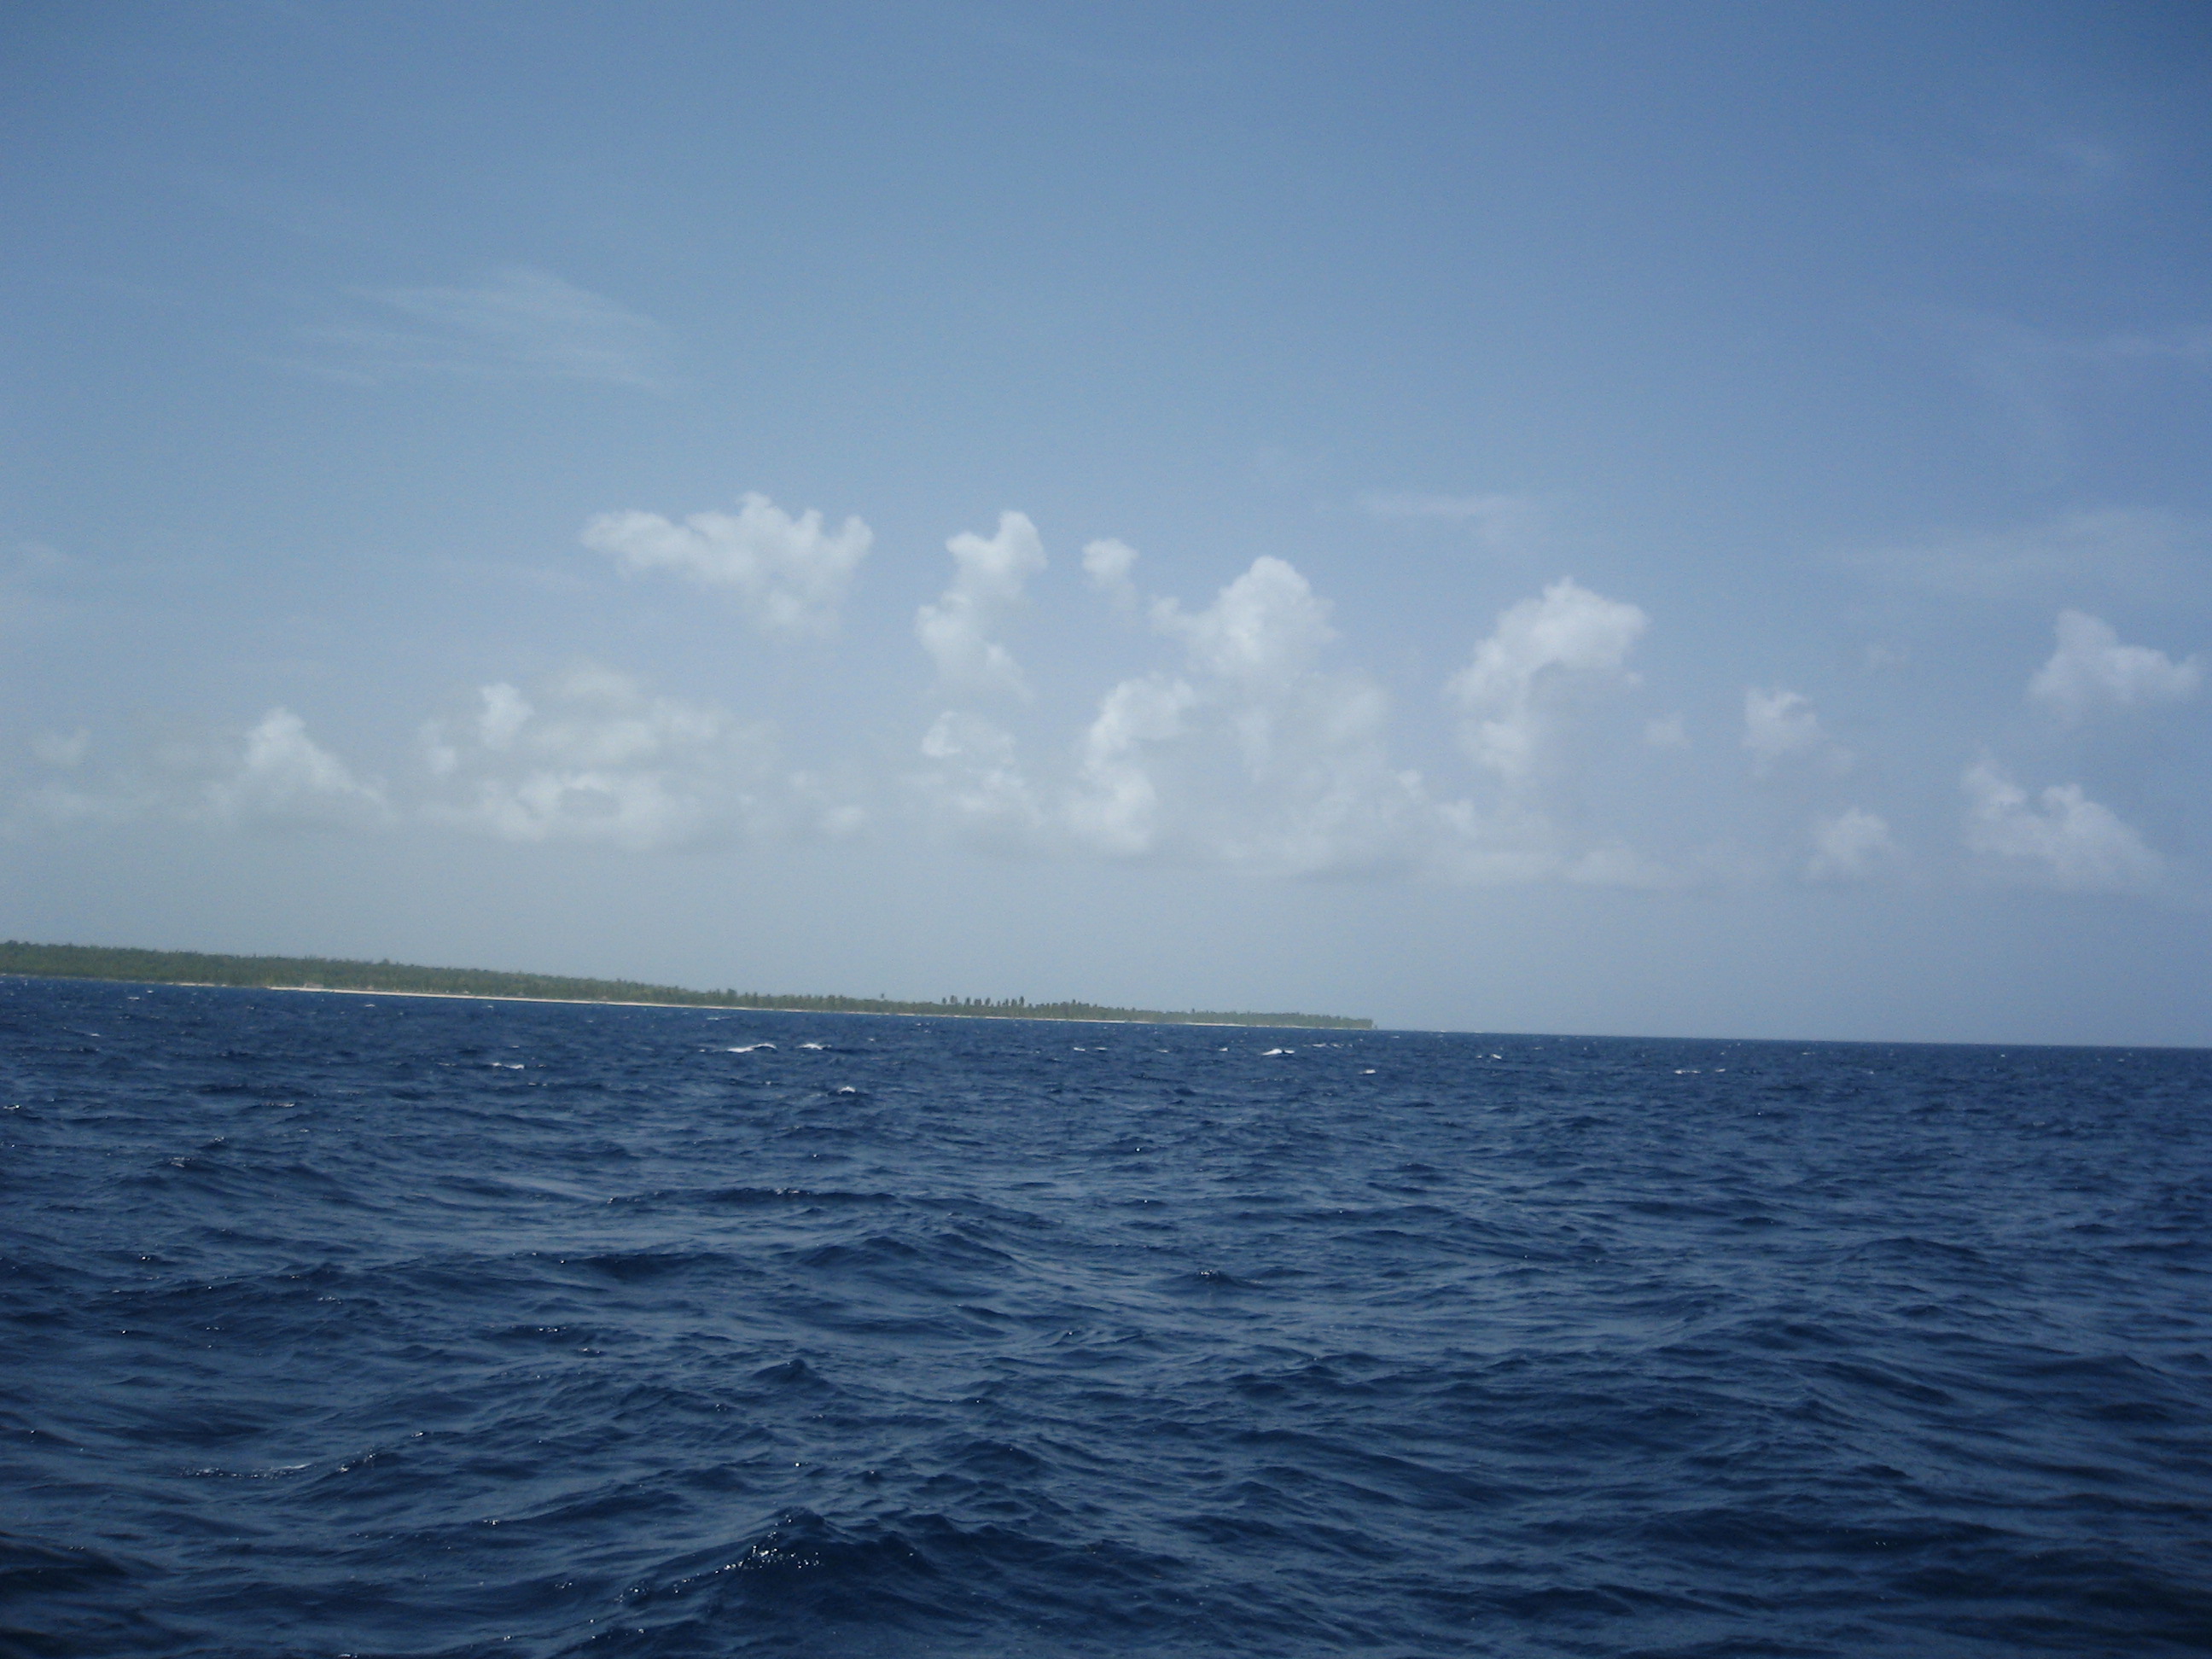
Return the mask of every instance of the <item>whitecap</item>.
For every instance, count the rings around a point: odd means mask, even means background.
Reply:
[[[763,1049],[773,1050],[777,1046],[772,1042],[763,1042],[748,1045],[728,1048],[724,1051],[733,1054],[746,1054]]]

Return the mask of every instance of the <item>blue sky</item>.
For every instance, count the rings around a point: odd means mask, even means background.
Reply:
[[[769,988],[1331,1009],[1414,1026],[1607,1032],[2212,1043],[2212,26],[2200,6],[18,6],[0,26],[6,319],[0,323],[0,932],[35,939],[385,957]]]

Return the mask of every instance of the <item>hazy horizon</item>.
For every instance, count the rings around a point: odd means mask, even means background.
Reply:
[[[58,943],[343,957],[906,1000],[963,996],[1342,1013],[1404,1030],[2212,1046],[2212,22],[2192,5],[1233,7],[313,7],[240,3],[22,8],[0,25],[8,314],[0,377],[0,935]]]

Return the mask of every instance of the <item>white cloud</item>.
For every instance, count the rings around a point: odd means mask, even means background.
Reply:
[[[1855,805],[1837,815],[1815,819],[1812,832],[1814,850],[1806,866],[1807,875],[1818,881],[1857,878],[1868,875],[1881,864],[1895,859],[1900,853],[1886,821],[1878,815]]]
[[[1645,613],[1632,605],[1612,601],[1564,579],[1547,588],[1540,597],[1521,601],[1501,614],[1492,635],[1480,642],[1470,664],[1446,684],[1445,695],[1464,714],[1462,743],[1475,763],[1511,783],[1530,777],[1551,721],[1553,695],[1575,680],[1620,675],[1634,645],[1650,623]]]
[[[482,688],[474,717],[456,723],[434,721],[423,731],[426,758],[433,774],[450,780],[454,793],[424,808],[426,819],[520,842],[576,842],[644,850],[710,845],[799,826],[811,816],[828,826],[850,809],[811,801],[808,781],[781,774],[769,731],[716,708],[649,695],[628,676],[588,665],[571,671],[547,687],[538,707],[506,683]]]
[[[1444,698],[1461,713],[1460,742],[1466,753],[1491,779],[1491,799],[1447,803],[1434,810],[1437,832],[1425,853],[1431,867],[1449,879],[1486,884],[1558,880],[1577,884],[1653,887],[1677,884],[1676,874],[1620,840],[1579,826],[1580,749],[1595,734],[1583,730],[1592,697],[1601,690],[1635,683],[1626,665],[1650,619],[1638,606],[1609,599],[1564,579],[1503,611],[1467,666],[1446,683]],[[1641,732],[1645,744],[1667,747],[1687,742],[1679,717],[1648,722]]]
[[[246,735],[243,752],[203,790],[198,815],[225,823],[261,823],[328,828],[368,828],[387,823],[392,816],[380,784],[357,779],[342,761],[308,737],[303,720],[289,709],[273,708]]]
[[[363,777],[311,737],[301,715],[278,706],[240,735],[162,743],[152,755],[85,776],[92,744],[85,731],[36,739],[33,751],[51,774],[10,801],[3,823],[9,829],[97,823],[112,825],[161,817],[216,827],[259,830],[377,830],[397,821],[381,781]]]
[[[1834,772],[1847,769],[1853,760],[1849,751],[1832,743],[1822,730],[1809,699],[1800,693],[1779,687],[1766,690],[1753,687],[1746,690],[1743,746],[1753,755],[1756,766],[1764,773],[1790,757],[1816,758]]]
[[[1682,715],[1678,713],[1668,716],[1647,720],[1644,728],[1644,740],[1648,746],[1657,749],[1687,748],[1691,744]]]
[[[1110,855],[1176,857],[1274,875],[1402,870],[1474,882],[1550,880],[1657,885],[1674,878],[1622,844],[1565,835],[1530,799],[1522,763],[1506,767],[1508,798],[1492,809],[1432,800],[1421,774],[1392,765],[1388,752],[1389,698],[1363,675],[1324,670],[1321,653],[1335,637],[1327,604],[1288,562],[1262,556],[1199,611],[1159,599],[1150,608],[1156,629],[1184,646],[1186,672],[1126,678],[1105,696],[1078,750],[1078,775],[1060,815],[1074,844]],[[1506,614],[1452,689],[1455,701],[1516,738],[1516,753],[1526,761],[1546,722],[1562,718],[1577,678],[1617,675],[1645,622],[1642,613],[1564,582]],[[1497,733],[1476,731],[1477,747],[1503,748]]]
[[[369,384],[427,375],[534,377],[659,389],[667,384],[668,333],[660,325],[548,272],[517,266],[495,271],[479,286],[355,289],[347,293],[363,309],[352,318],[297,331],[304,351],[290,365],[338,379]]]
[[[2027,878],[2069,890],[2096,891],[2142,890],[2154,885],[2165,872],[2165,861],[2108,808],[2087,799],[2078,784],[2045,787],[2036,803],[1989,758],[1969,768],[1961,780],[1968,806],[1964,837],[1967,848]]]
[[[1539,502],[1528,497],[1508,494],[1449,495],[1413,492],[1371,492],[1361,497],[1360,506],[1373,517],[1395,522],[1445,524],[1468,531],[1492,552],[1516,553],[1526,550],[1542,525],[1544,513]]]
[[[1170,742],[1184,735],[1186,717],[1199,698],[1188,681],[1156,675],[1122,682],[1106,696],[1082,743],[1079,789],[1066,808],[1071,828],[1081,842],[1115,855],[1135,855],[1152,850],[1159,830],[1159,790],[1141,757],[1144,746]]]
[[[1328,620],[1329,605],[1316,597],[1303,575],[1284,560],[1263,556],[1218,593],[1213,604],[1201,612],[1186,613],[1174,599],[1155,599],[1152,617],[1156,630],[1183,642],[1194,668],[1220,678],[1254,686],[1280,684],[1306,667],[1316,653],[1336,636]]]
[[[1085,544],[1082,556],[1083,568],[1091,585],[1115,599],[1117,604],[1133,604],[1136,593],[1130,574],[1139,557],[1138,551],[1115,538],[1101,538]]]
[[[617,559],[626,571],[668,570],[704,586],[733,589],[756,627],[766,632],[823,632],[831,628],[854,570],[872,546],[872,532],[860,518],[849,516],[835,533],[825,532],[821,514],[811,508],[795,520],[763,495],[748,492],[735,515],[709,511],[691,515],[678,525],[660,515],[636,511],[597,515],[585,526],[583,544]]]
[[[923,735],[908,800],[925,817],[968,839],[1018,853],[1164,858],[1273,875],[1393,870],[1463,879],[1655,884],[1672,878],[1615,840],[1559,832],[1526,792],[1491,811],[1433,801],[1420,774],[1393,766],[1388,752],[1389,697],[1363,675],[1327,669],[1330,607],[1290,563],[1262,556],[1195,611],[1164,599],[1147,607],[1154,629],[1182,648],[1182,668],[1127,678],[1109,690],[1054,773],[1033,781],[1012,732],[956,702]],[[785,771],[769,732],[720,708],[650,693],[628,676],[586,665],[539,686],[494,682],[421,731],[423,799],[405,817],[519,842],[569,842],[637,849],[712,847],[781,833],[852,834],[866,815],[809,774]],[[1564,582],[1505,613],[1455,689],[1473,715],[1510,720],[1553,708],[1553,683],[1620,672],[1644,615]],[[954,537],[955,580],[941,600],[923,608],[916,627],[949,679],[969,688],[1020,685],[991,630],[1044,560],[1033,526],[1010,512],[992,538]],[[281,709],[258,728],[244,757],[206,795],[227,816],[386,821],[395,817],[379,785],[360,781]],[[1103,580],[1129,582],[1135,556],[1118,544],[1091,545],[1090,566]]]
[[[507,750],[536,711],[513,685],[501,683],[481,689],[482,707],[476,723],[479,739],[488,749]]]
[[[1045,556],[1036,530],[1024,514],[1002,512],[996,533],[988,539],[968,532],[955,536],[946,543],[957,565],[954,580],[937,601],[920,607],[915,622],[917,636],[936,665],[940,682],[950,688],[1027,695],[1027,687],[1018,665],[1001,642],[991,637],[1003,617],[1020,602],[1027,579],[1045,568]]]
[[[2178,664],[2155,648],[2120,645],[2116,632],[2102,620],[2078,611],[2060,611],[2056,625],[2057,649],[2028,684],[2027,696],[2046,705],[2063,723],[2076,724],[2095,710],[2185,700],[2195,694],[2202,679],[2201,665],[2194,656]]]
[[[1421,800],[1418,777],[1389,768],[1382,743],[1389,705],[1381,690],[1358,675],[1322,672],[1316,658],[1334,636],[1327,605],[1287,562],[1263,556],[1196,612],[1165,598],[1150,606],[1155,630],[1183,646],[1188,672],[1125,678],[1106,695],[1078,748],[1076,778],[1062,800],[1060,822],[1074,845],[1115,857],[1165,856],[1275,874],[1316,873],[1407,863],[1413,856]]]

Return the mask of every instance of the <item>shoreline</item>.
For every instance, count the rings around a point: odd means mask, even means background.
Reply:
[[[749,1006],[732,1004],[680,1003],[610,999],[537,997],[477,993],[388,990],[313,985],[256,986],[188,981],[95,981],[103,983],[137,983],[185,988],[271,991],[290,993],[539,1004],[554,1006],[668,1008],[722,1013],[811,1014],[826,1018],[848,1017],[928,1019],[994,1020],[1012,1023],[1109,1024],[1133,1025],[1181,1025],[1200,1029],[1272,1030],[1335,1030],[1340,1028],[1249,1024],[1219,1021],[1106,1019],[1079,1017],[1006,1014],[935,1014],[874,1010],[825,1010]]]
[[[701,988],[636,980],[450,967],[315,956],[251,955],[0,940],[0,975],[129,983],[445,998],[469,1000],[706,1008],[778,1012],[849,1013],[933,1018],[990,1018],[1067,1023],[1332,1030],[1373,1030],[1372,1019],[1283,1010],[1120,1006],[1072,997],[1036,1001],[1024,997],[917,999],[756,990],[732,986]]]

